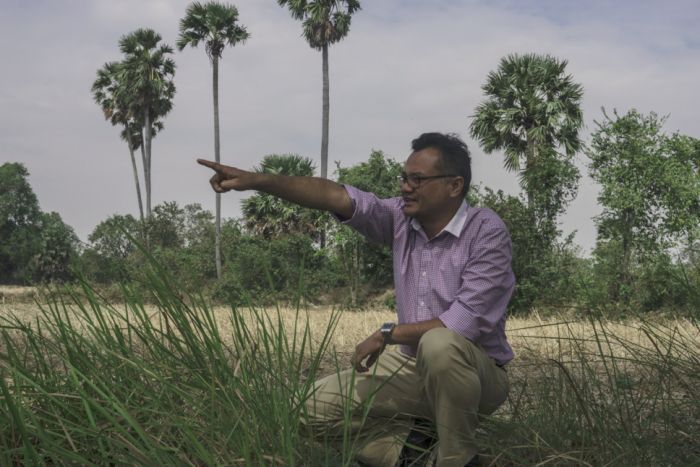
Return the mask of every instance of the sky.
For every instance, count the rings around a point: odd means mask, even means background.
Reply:
[[[409,154],[411,140],[425,131],[457,132],[472,150],[473,183],[519,194],[517,174],[504,170],[502,153],[485,154],[467,131],[475,108],[484,98],[481,86],[503,56],[514,53],[549,54],[568,61],[567,71],[584,87],[582,140],[589,141],[604,108],[624,113],[633,108],[667,116],[665,130],[700,137],[697,113],[700,102],[700,3],[696,0],[645,1],[560,0],[361,0],[362,8],[353,18],[349,35],[330,49],[330,127],[329,172],[338,160],[344,168],[366,160],[373,148],[402,163]],[[84,242],[97,224],[113,214],[138,214],[138,209],[128,148],[94,102],[90,90],[97,71],[106,62],[120,59],[119,38],[140,27],[155,29],[174,48],[179,24],[189,2],[176,0],[0,0],[0,162],[22,162],[30,172],[30,182],[44,211],[57,211]],[[220,67],[221,162],[247,169],[254,168],[266,154],[293,153],[312,158],[320,168],[321,112],[321,55],[301,38],[301,25],[273,0],[235,0],[240,22],[252,35],[245,44],[225,49]],[[213,123],[210,63],[202,47],[174,53],[176,93],[173,110],[164,120],[165,130],[153,141],[153,202],[199,203],[206,209],[214,210],[214,196],[208,184],[209,171],[195,164],[195,157],[213,158]],[[585,255],[595,244],[594,216],[600,213],[595,183],[588,177],[585,152],[576,156],[582,175],[580,191],[560,224],[565,234],[576,232],[575,241]],[[223,217],[240,217],[240,202],[251,193],[228,193],[222,200]]]

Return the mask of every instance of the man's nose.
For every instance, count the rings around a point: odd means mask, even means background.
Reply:
[[[400,191],[403,193],[409,193],[414,191],[414,188],[410,186],[410,185],[407,180],[401,180],[399,184],[400,186]]]

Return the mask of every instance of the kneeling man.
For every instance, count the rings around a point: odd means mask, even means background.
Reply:
[[[492,210],[470,207],[465,200],[471,179],[470,156],[466,145],[457,136],[426,132],[412,142],[412,150],[400,177],[401,197],[387,199],[324,179],[311,177],[291,177],[249,172],[207,161],[198,162],[215,170],[211,183],[216,192],[252,189],[269,193],[307,207],[329,211],[368,238],[392,248],[398,323],[387,323],[358,345],[353,356],[353,368],[320,380],[307,404],[315,424],[341,426],[348,408],[355,408],[350,429],[365,433],[358,458],[367,465],[394,466],[400,459],[414,420],[427,420],[434,424],[438,437],[437,466],[462,466],[470,463],[477,455],[475,435],[479,415],[490,414],[506,400],[509,382],[504,366],[514,357],[505,335],[505,312],[515,284],[511,263],[511,243],[505,224]],[[391,351],[384,352],[387,345],[393,346]]]

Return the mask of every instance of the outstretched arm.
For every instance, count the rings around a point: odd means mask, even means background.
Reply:
[[[215,171],[215,175],[210,179],[211,187],[218,193],[222,193],[232,190],[240,191],[255,190],[264,192],[305,207],[333,212],[346,219],[353,216],[353,204],[344,187],[333,181],[321,178],[289,176],[245,171],[237,168],[202,159],[197,159],[198,163]]]

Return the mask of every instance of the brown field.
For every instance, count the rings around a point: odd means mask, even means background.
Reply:
[[[639,321],[631,320],[620,322],[593,322],[586,320],[566,318],[541,318],[536,313],[526,317],[512,317],[508,319],[507,334],[517,357],[512,366],[552,359],[563,362],[582,354],[589,355],[593,361],[601,354],[601,342],[603,355],[613,354],[619,358],[631,357],[639,349],[653,349],[654,343]],[[279,308],[279,315],[283,328],[291,335],[296,317],[298,333],[302,332],[307,324],[314,342],[320,342],[334,313],[339,313],[338,325],[331,339],[331,347],[346,361],[353,352],[355,345],[379,328],[383,322],[395,320],[395,314],[387,310],[338,311],[328,307],[312,307],[306,310]],[[686,320],[659,320],[658,323],[667,337],[675,333],[676,339],[695,347],[684,349],[689,353],[700,353],[700,329]],[[40,314],[38,306],[33,303],[4,303],[0,302],[0,316],[14,315],[26,322],[31,322]],[[231,308],[215,307],[214,312],[223,338],[228,341],[233,334],[230,319]],[[277,308],[268,308],[262,311],[269,318],[273,327],[277,327],[278,313]],[[251,310],[242,308],[235,311],[244,315],[247,322],[253,323]],[[147,306],[147,310],[154,320],[159,320],[159,312],[155,306]],[[120,305],[114,305],[118,310]]]
[[[37,290],[33,287],[0,285],[0,305],[29,302],[32,302],[37,295]]]

